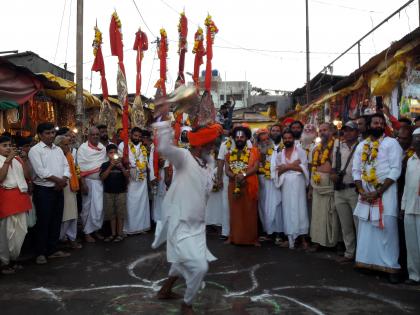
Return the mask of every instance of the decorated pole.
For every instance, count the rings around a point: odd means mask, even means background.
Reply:
[[[203,64],[203,57],[205,54],[205,49],[203,43],[204,38],[203,33],[203,29],[199,26],[194,36],[194,41],[193,54],[195,54],[194,63],[193,80],[197,89],[199,89],[199,73],[200,65]]]
[[[185,17],[185,12],[180,13],[180,20],[178,25],[179,41],[178,53],[180,57],[179,56],[179,61],[178,76],[177,80],[181,84],[185,84],[184,68],[185,62],[185,55],[187,51],[187,43],[188,25],[188,21],[186,15]]]
[[[158,46],[158,57],[160,61],[160,77],[158,81],[156,82],[155,87],[161,91],[162,95],[162,96],[166,96],[166,82],[167,62],[168,44],[166,31],[163,27],[160,31],[160,33],[161,37]]]
[[[110,105],[108,98],[108,89],[105,72],[105,66],[102,51],[102,33],[96,25],[94,28],[95,32],[95,35],[92,46],[93,48],[93,53],[95,57],[91,70],[100,73],[101,79],[101,86],[103,98],[100,110],[99,118],[100,122],[106,125],[108,130],[108,134],[112,133],[115,128],[115,114]]]
[[[122,106],[123,111],[122,120],[122,124],[123,130],[121,135],[124,143],[123,158],[126,162],[128,159],[128,126],[129,122],[128,111],[128,94],[125,71],[123,60],[123,47],[121,27],[121,22],[118,16],[116,10],[112,15],[110,26],[110,43],[112,55],[118,57],[117,89],[118,94],[118,98]]]
[[[218,33],[218,29],[214,22],[213,22],[212,18],[208,13],[208,15],[205,21],[206,31],[206,50],[207,60],[206,64],[205,85],[205,90],[210,93],[211,88],[212,72],[212,64],[213,52],[212,50],[215,34]]]
[[[131,115],[131,121],[133,125],[137,127],[144,128],[146,123],[146,120],[141,100],[141,83],[142,79],[141,74],[141,67],[143,56],[143,52],[148,49],[148,39],[146,34],[139,29],[136,34],[135,41],[133,46],[133,50],[137,51],[136,60],[136,67],[137,71],[136,76],[136,94],[133,105]]]

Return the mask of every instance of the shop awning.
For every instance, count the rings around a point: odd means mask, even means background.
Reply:
[[[45,94],[60,101],[68,104],[75,105],[76,103],[76,83],[59,77],[47,72],[39,74],[45,77],[48,81],[53,82],[59,85],[63,89],[59,90],[45,89]],[[86,108],[100,107],[101,103],[100,99],[83,89],[83,94],[84,104]]]
[[[13,101],[0,101],[0,110],[2,110],[15,109],[19,107],[19,104]]]

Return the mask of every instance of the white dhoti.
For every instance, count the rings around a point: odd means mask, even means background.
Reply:
[[[222,225],[223,219],[223,190],[218,191],[210,193],[206,209],[206,225]]]
[[[398,226],[397,217],[385,215],[383,217],[383,222],[384,228],[381,228],[374,224],[370,221],[359,219],[358,228],[356,256],[356,266],[392,273],[396,273],[400,270],[400,266],[398,262],[399,252]]]
[[[404,221],[405,235],[407,250],[407,264],[409,276],[409,279],[416,281],[420,281],[420,215],[414,214],[405,214]]]
[[[10,260],[16,260],[18,257],[27,232],[26,212],[21,213],[17,214],[1,219],[0,220],[0,263],[6,265],[10,264]]]
[[[229,180],[226,174],[224,174],[223,176],[223,180],[222,201],[222,231],[221,235],[228,237],[230,233],[230,210],[228,196],[228,192]]]
[[[265,231],[268,235],[275,233],[279,233],[284,231],[284,224],[282,210],[282,197],[280,189],[277,188],[274,183],[272,179],[264,179],[264,206],[263,208],[264,212],[261,218],[263,227]]]
[[[162,212],[162,205],[166,192],[166,185],[164,179],[165,173],[164,175],[164,170],[160,170],[160,177],[157,188],[156,193],[153,197],[152,216],[152,220],[157,223],[157,222],[161,220]]]
[[[84,229],[84,234],[90,234],[102,228],[104,216],[103,207],[103,184],[101,180],[85,178],[85,182],[87,186],[88,190],[88,194],[82,196],[82,207],[81,218],[83,223]]]
[[[60,234],[60,240],[65,240],[67,239],[71,241],[75,241],[77,236],[77,219],[78,215],[77,204],[77,198],[76,193],[72,192],[68,184],[63,190],[64,196],[64,204],[63,217]]]
[[[292,171],[283,174],[282,193],[283,219],[284,223],[284,233],[289,237],[289,244],[292,248],[298,236],[308,234],[309,225],[306,192],[306,182],[304,174]]]
[[[146,180],[138,181],[134,181],[132,179],[128,185],[127,192],[127,216],[124,223],[124,232],[128,234],[134,234],[149,230],[150,228],[150,209],[147,182]]]

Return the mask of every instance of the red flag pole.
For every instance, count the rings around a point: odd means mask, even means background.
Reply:
[[[193,54],[195,54],[194,63],[193,80],[197,89],[199,89],[199,69],[201,64],[203,64],[203,57],[205,54],[205,49],[203,43],[204,38],[203,33],[203,29],[199,26],[198,29],[195,34],[194,37],[194,41]]]
[[[206,64],[205,87],[205,90],[210,93],[211,88],[212,70],[212,63],[213,53],[212,48],[214,40],[215,34],[218,33],[218,29],[213,21],[211,16],[209,15],[208,15],[205,21],[206,31],[206,53],[207,57]]]
[[[158,50],[158,55],[160,62],[160,77],[158,81],[156,82],[155,87],[161,90],[162,96],[166,96],[166,82],[167,62],[168,44],[166,31],[163,27],[160,31],[161,38],[160,38]]]
[[[178,26],[179,40],[179,44],[178,53],[180,57],[179,59],[178,78],[181,84],[185,84],[184,68],[185,64],[185,55],[187,51],[187,43],[188,25],[188,21],[186,15],[185,17],[185,12],[180,13],[180,20]]]
[[[117,86],[118,96],[119,100],[123,107],[122,124],[123,129],[122,133],[122,137],[124,144],[123,156],[123,160],[127,163],[128,159],[128,129],[129,125],[128,110],[128,91],[127,87],[125,69],[123,61],[123,47],[121,27],[121,22],[118,16],[116,10],[112,15],[110,26],[110,38],[111,52],[113,56],[118,56],[118,65]]]

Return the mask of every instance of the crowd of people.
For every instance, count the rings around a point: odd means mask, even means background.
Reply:
[[[220,237],[227,244],[259,246],[264,242],[272,242],[280,248],[301,249],[311,253],[323,250],[337,250],[337,263],[354,263],[356,268],[387,272],[392,283],[420,284],[420,117],[414,121],[404,118],[399,120],[381,113],[366,115],[337,126],[324,122],[317,127],[289,119],[252,132],[246,124],[231,124],[231,113],[222,107],[218,121],[224,129],[215,146],[208,147],[209,156],[200,151],[199,157],[181,154],[196,149],[192,128],[185,124],[176,140],[171,133],[170,143],[183,150],[171,151],[172,145],[156,145],[153,132],[135,127],[131,129],[127,149],[118,132],[109,139],[107,126],[103,125],[89,128],[84,142],[78,145],[76,133],[66,127],[56,128],[52,123],[40,123],[37,128],[37,141],[31,138],[14,139],[7,134],[0,135],[0,257],[2,274],[11,274],[21,267],[16,263],[29,228],[33,231],[33,250],[36,264],[46,264],[51,259],[68,257],[71,251],[82,248],[82,243],[121,242],[128,236],[162,230],[161,222],[169,214],[176,215],[176,205],[169,202],[182,195],[184,206],[206,203],[204,221],[209,225],[221,226]],[[188,186],[201,190],[200,169],[184,168],[191,163],[210,168],[212,181],[209,194],[204,197],[187,190]],[[172,274],[179,272],[180,266],[173,265]],[[196,185],[183,186],[186,181]],[[124,158],[124,150],[128,151],[128,158]],[[195,216],[193,208],[188,215]]]

